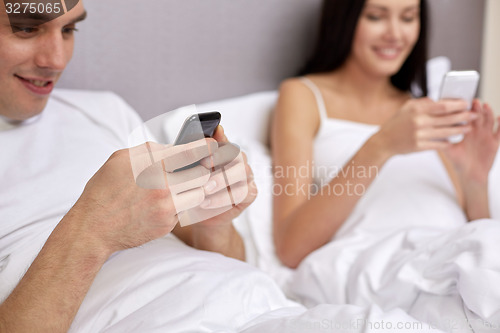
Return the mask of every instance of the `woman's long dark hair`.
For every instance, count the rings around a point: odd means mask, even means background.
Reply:
[[[318,36],[316,46],[312,56],[300,73],[300,75],[333,71],[339,68],[344,64],[351,52],[355,33],[358,22],[365,4],[367,0],[324,0]],[[426,0],[421,0],[420,15],[420,31],[419,38],[412,51],[397,74],[391,77],[392,84],[401,91],[408,92],[414,91],[413,85],[417,85],[418,94],[427,95],[427,82],[426,67],[428,42],[428,16]]]

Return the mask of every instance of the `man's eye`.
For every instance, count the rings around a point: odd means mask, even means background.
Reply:
[[[73,33],[78,31],[79,30],[74,27],[66,27],[64,28],[63,29],[63,33],[66,34],[73,34]]]
[[[31,34],[35,33],[38,30],[34,27],[25,27],[13,26],[12,28],[14,32],[14,33]]]

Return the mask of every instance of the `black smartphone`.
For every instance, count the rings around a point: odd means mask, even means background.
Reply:
[[[221,114],[217,111],[213,112],[201,113],[189,116],[185,121],[175,141],[174,140],[174,145],[179,145],[184,144],[204,138],[213,137],[216,129],[220,123],[221,119]]]

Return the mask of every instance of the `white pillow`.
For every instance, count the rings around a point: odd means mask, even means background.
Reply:
[[[286,293],[287,282],[291,276],[292,270],[283,265],[277,257],[273,240],[273,231],[272,210],[273,190],[272,161],[269,149],[260,142],[252,141],[241,142],[241,149],[247,154],[248,162],[254,173],[254,179],[259,192],[257,197],[253,204],[243,212],[236,226],[239,230],[242,228],[246,228],[245,242],[248,243],[247,248],[251,248],[254,252],[254,260],[250,262],[270,275]]]
[[[240,97],[200,104],[195,106],[188,106],[167,113],[164,118],[163,128],[168,141],[172,142],[175,138],[183,123],[185,118],[195,113],[200,113],[214,111],[219,111],[222,115],[221,124],[224,128],[226,134],[232,142],[237,143],[242,140],[247,140],[258,141],[267,146],[270,118],[278,96],[277,91],[271,91],[257,93]]]
[[[432,99],[436,101],[440,98],[439,97],[442,81],[446,73],[451,70],[451,62],[449,58],[442,56],[440,57],[436,57],[428,60],[426,69],[427,71],[428,96]]]

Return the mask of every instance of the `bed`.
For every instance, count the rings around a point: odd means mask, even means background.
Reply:
[[[268,142],[268,132],[261,129],[269,127],[270,117],[277,98],[276,90],[182,108],[169,113],[162,122],[166,138],[174,138],[183,119],[191,113],[218,110],[223,114],[227,135],[245,151],[254,172],[259,194],[253,205],[235,222],[246,243],[247,260],[271,276],[287,296],[312,309],[322,304],[353,304],[363,307],[375,304],[385,311],[397,308],[431,326],[454,332],[469,332],[469,323],[475,332],[492,332],[498,328],[500,291],[493,285],[500,277],[500,268],[495,255],[500,249],[497,239],[500,232],[500,192],[497,185],[500,181],[500,157],[496,162],[490,176],[490,205],[493,211],[493,220],[483,220],[467,224],[465,217],[455,198],[453,187],[437,155],[431,151],[393,158],[380,172],[377,182],[395,184],[393,188],[374,184],[365,197],[375,202],[371,207],[349,220],[339,231],[332,242],[309,255],[296,270],[291,270],[281,264],[275,253],[272,238],[272,165]],[[448,59],[436,58],[429,61],[429,87],[435,87],[449,67]],[[402,182],[413,184],[410,178],[413,172],[423,182],[422,186],[413,186],[408,200],[399,195],[387,196],[386,191],[395,192]],[[401,222],[401,212],[414,217]],[[414,168],[426,162],[427,169]],[[361,212],[363,208],[363,203],[356,208]],[[431,91],[429,95],[435,95],[438,91]]]
[[[228,137],[246,152],[255,174],[260,194],[256,201],[235,223],[245,240],[248,262],[259,271],[241,263],[231,263],[211,254],[197,255],[188,248],[183,249],[184,260],[166,255],[154,257],[154,248],[179,243],[172,236],[140,249],[131,250],[131,257],[141,261],[148,257],[148,265],[134,267],[135,260],[125,260],[117,256],[107,263],[109,275],[100,277],[100,285],[92,286],[91,295],[97,301],[84,303],[72,329],[76,331],[92,331],[104,327],[106,332],[170,331],[203,332],[313,332],[326,331],[363,332],[385,330],[412,332],[438,331],[455,332],[470,332],[469,323],[476,332],[498,332],[500,320],[500,290],[491,283],[500,281],[500,266],[494,255],[500,252],[498,221],[486,220],[460,228],[448,225],[374,234],[354,225],[329,245],[310,255],[296,271],[284,267],[275,256],[271,233],[271,197],[272,185],[268,130],[280,80],[296,73],[311,47],[320,0],[276,0],[261,2],[218,0],[165,1],[151,0],[139,3],[129,0],[89,1],[85,3],[90,17],[82,26],[77,41],[77,55],[60,83],[67,88],[112,90],[120,94],[147,120],[148,129],[160,142],[171,142],[185,117],[195,112],[220,110]],[[448,56],[455,69],[479,69],[481,30],[483,2],[432,0],[434,30],[431,55]],[[132,285],[120,284],[121,296],[106,294],[107,287],[128,270],[144,270],[141,280]],[[494,185],[500,182],[500,162],[497,160],[491,179],[491,204],[495,218],[500,219],[500,191]],[[441,58],[429,64],[432,75],[430,86],[435,92],[441,76],[449,63]],[[453,11],[458,24],[444,24],[438,15]],[[155,263],[167,259],[173,265],[157,267]],[[437,221],[451,219],[444,214],[435,216]],[[214,276],[214,271],[227,271],[232,274]],[[472,23],[466,26],[459,24],[461,17]],[[446,36],[446,44],[436,42]],[[158,293],[173,300],[168,303]],[[464,52],[465,38],[470,47]]]

